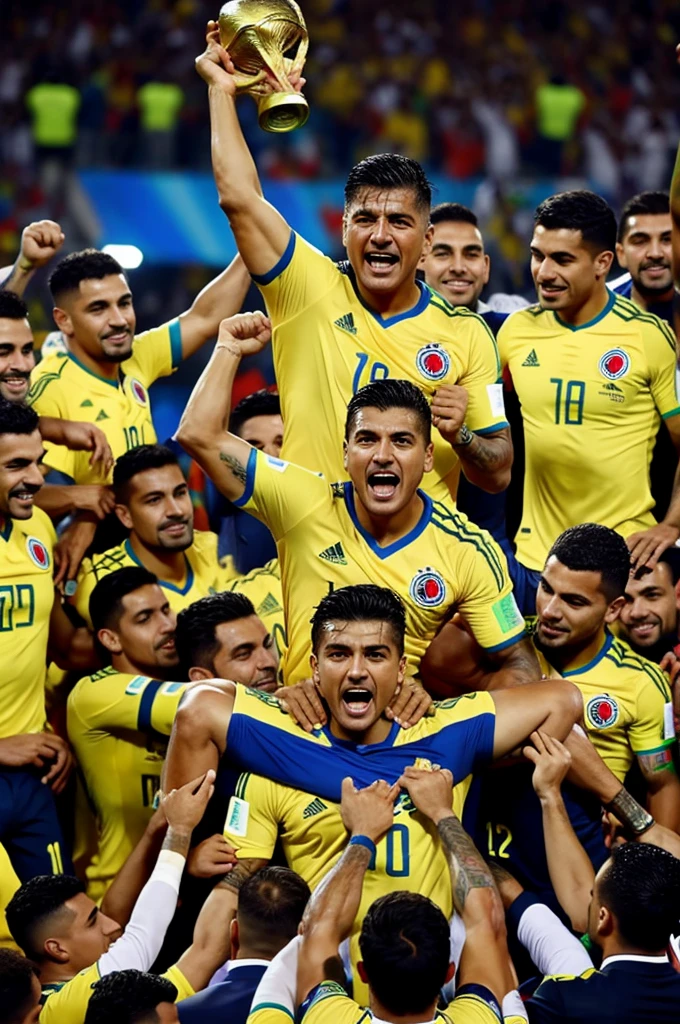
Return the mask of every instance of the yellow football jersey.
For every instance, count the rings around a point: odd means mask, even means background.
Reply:
[[[40,1013],[40,1024],[84,1024],[87,1009],[93,986],[101,979],[98,962],[66,982],[44,985],[42,991],[42,1009]],[[191,996],[196,993],[176,964],[161,975],[173,983],[178,991],[176,1003]]]
[[[158,579],[159,583],[165,592],[171,607],[176,613],[202,598],[225,589],[232,576],[229,570],[220,565],[217,554],[217,535],[207,531],[195,531],[193,543],[184,553],[186,569],[185,581],[180,585]],[[72,599],[77,611],[90,628],[89,600],[98,581],[110,573],[124,567],[142,565],[127,538],[123,543],[102,553],[83,560],[79,573],[76,593]]]
[[[607,633],[602,648],[588,664],[570,667],[560,673],[550,665],[544,653],[536,649],[543,673],[552,678],[567,678],[577,686],[583,695],[585,723],[591,740],[610,770],[623,782],[637,755],[662,755],[675,741],[671,692],[668,679],[658,666],[636,653],[623,641]],[[666,766],[664,757],[659,762],[661,768]]]
[[[226,590],[242,594],[251,600],[257,614],[274,640],[280,658],[283,657],[286,647],[286,636],[281,577],[278,559],[272,559],[262,567],[254,569],[249,573],[233,580],[225,587]]]
[[[354,287],[352,272],[330,260],[293,232],[288,247],[278,264],[267,275],[253,278],[263,293],[273,325],[273,357],[286,427],[282,457],[335,480],[347,479],[341,455],[347,404],[354,393],[369,382],[389,377],[411,380],[431,399],[438,386],[455,383],[466,388],[469,398],[466,421],[470,429],[482,434],[507,427],[495,339],[482,319],[465,307],[452,308],[444,298],[419,281],[420,299],[410,311],[385,319],[365,306]],[[439,501],[456,496],[460,464],[454,449],[434,429],[435,467],[424,479],[424,490]]]
[[[146,677],[120,673],[109,667],[79,680],[69,696],[67,704],[67,729],[98,825],[98,857],[87,869],[88,895],[99,901],[141,837],[153,812],[153,800],[159,788],[162,765],[175,714],[186,684],[177,682],[163,682]],[[76,833],[88,824],[76,821]],[[76,834],[76,843],[82,845],[81,837]]]
[[[2,701],[0,705],[0,737],[41,731],[45,725],[45,691],[47,651],[50,617],[55,597],[53,581],[53,551],[56,535],[50,519],[41,509],[34,508],[32,516],[25,520],[8,519],[0,533],[0,662],[2,666]]]
[[[406,536],[383,548],[362,527],[356,515],[352,484],[329,484],[323,476],[252,449],[248,462],[246,490],[236,504],[258,516],[270,529],[277,544],[281,571],[288,647],[283,662],[283,677],[289,685],[309,676],[310,622],[315,608],[327,592],[351,584],[373,583],[390,588],[404,598],[407,619],[406,650],[409,672],[415,675],[428,644],[455,608],[468,622],[480,646],[494,652],[517,641],[525,626],[515,604],[504,556],[489,534],[469,522],[465,516],[421,493],[424,509],[418,525]]]
[[[589,521],[605,524],[625,536],[654,524],[648,469],[660,421],[680,414],[680,405],[675,382],[675,338],[665,322],[641,310],[629,300],[610,292],[606,307],[597,318],[575,329],[561,322],[556,313],[536,305],[512,314],[498,332],[498,341],[502,364],[509,367],[522,408],[526,453],[523,516],[516,539],[518,559],[531,569],[542,570],[549,548],[567,527]]]
[[[154,381],[173,372],[182,357],[181,332],[179,320],[173,321],[135,337],[131,357],[120,364],[119,381],[113,382],[99,376],[84,366],[69,352],[55,351],[42,360],[33,372],[28,400],[40,415],[94,423],[104,431],[115,459],[127,451],[141,444],[155,443],[157,439],[151,416],[148,389]],[[45,443],[47,466],[70,476],[77,484],[102,482],[99,468],[89,465],[90,452],[70,451],[64,447]]]

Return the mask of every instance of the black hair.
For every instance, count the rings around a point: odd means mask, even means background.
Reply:
[[[28,318],[28,308],[26,304],[18,295],[11,291],[0,290],[0,319],[22,320]]]
[[[623,207],[619,221],[617,241],[622,242],[628,231],[628,222],[631,217],[638,215],[657,215],[668,214],[670,210],[669,192],[659,190],[648,190],[640,193],[630,198]]]
[[[321,600],[314,613],[312,620],[311,642],[313,652],[317,652],[325,626],[332,622],[355,622],[372,621],[388,623],[392,627],[393,636],[399,650],[399,655],[403,655],[406,624],[405,609],[401,598],[390,589],[373,584],[358,584],[340,588],[329,593]]]
[[[275,954],[295,937],[306,906],[311,894],[309,886],[297,873],[286,867],[278,866],[267,866],[249,877],[239,890],[237,917],[239,928],[240,943],[252,950]]]
[[[12,402],[0,397],[0,435],[10,434],[19,435],[30,435],[39,429],[39,418],[34,409],[22,402]]]
[[[144,444],[131,449],[121,455],[116,461],[113,472],[113,487],[117,501],[124,502],[128,497],[127,486],[131,479],[141,472],[162,468],[168,465],[179,465],[177,457],[170,448],[161,444]]]
[[[166,977],[133,969],[128,969],[107,974],[93,985],[85,1017],[84,1024],[157,1024],[159,1019],[155,1008],[162,1002],[174,1003],[178,995],[177,987]]]
[[[23,883],[6,906],[6,917],[8,928],[14,940],[28,956],[37,961],[43,958],[44,954],[38,943],[37,930],[46,920],[60,911],[68,900],[85,891],[83,883],[72,875],[38,875]]]
[[[345,208],[349,207],[361,191],[368,188],[377,188],[385,190],[401,188],[414,190],[417,208],[429,212],[432,198],[432,187],[421,165],[411,158],[398,154],[388,154],[382,153],[369,156],[354,166],[349,173],[344,190]]]
[[[225,591],[200,599],[178,613],[175,636],[176,648],[180,664],[186,675],[191,667],[202,667],[214,672],[214,659],[220,648],[220,644],[216,637],[216,628],[222,624],[255,615],[256,611],[251,601],[243,594]]]
[[[677,932],[680,915],[680,860],[665,850],[650,844],[628,843],[612,850],[611,858],[596,884],[598,899],[615,917],[618,930],[623,940],[631,946],[649,953],[657,953],[664,950],[672,934]]]
[[[93,248],[87,248],[70,254],[60,261],[49,277],[48,283],[53,300],[58,301],[59,297],[69,292],[78,290],[82,280],[95,279],[100,280],[108,276],[123,274],[123,267],[111,256]]]
[[[115,628],[121,616],[123,599],[129,594],[145,586],[159,583],[156,575],[141,566],[128,566],[114,571],[101,578],[94,587],[89,600],[89,609],[93,632],[96,637],[98,631],[105,628]]]
[[[574,190],[560,193],[547,198],[536,208],[534,222],[550,230],[565,229],[577,230],[581,232],[583,242],[592,247],[598,254],[603,251],[614,251],[616,240],[616,220],[613,210],[602,197],[591,191],[585,190]]]
[[[244,397],[235,407],[232,411],[229,422],[229,431],[234,434],[238,434],[243,424],[252,417],[260,416],[281,415],[280,398],[278,393],[263,388]]]
[[[659,557],[658,561],[667,565],[671,574],[672,582],[674,586],[680,581],[680,549],[675,546],[671,546],[664,551]]]
[[[601,576],[601,589],[609,603],[624,594],[631,567],[630,553],[623,537],[608,527],[594,523],[587,523],[569,528],[560,535],[549,551],[548,558],[553,556],[569,570],[599,572]]]
[[[469,208],[460,203],[452,202],[445,202],[437,205],[431,210],[430,219],[431,224],[435,225],[441,222],[446,222],[467,223],[477,227],[478,225],[478,219],[475,213]]]
[[[416,893],[397,891],[380,898],[371,905],[363,922],[359,940],[361,956],[370,988],[382,1005],[394,1015],[418,1014],[426,1010],[436,1001],[439,991],[445,982],[450,960],[450,928],[442,911],[428,898]]]
[[[33,962],[14,950],[7,948],[0,948],[0,1024],[21,1024],[28,1012],[36,1005],[35,1001],[33,979],[38,976],[38,968]]]
[[[397,379],[388,377],[368,384],[358,390],[348,402],[345,426],[345,440],[349,438],[358,410],[366,408],[374,408],[380,411],[386,411],[394,408],[411,410],[416,413],[420,423],[426,444],[431,442],[431,411],[424,393],[410,381]]]

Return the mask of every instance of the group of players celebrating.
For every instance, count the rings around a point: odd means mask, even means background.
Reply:
[[[57,224],[32,224],[0,297],[0,650],[0,839],[3,845],[2,895],[10,934],[26,955],[0,949],[0,1022],[221,1021],[267,1024],[381,1021],[466,1022],[676,1019],[680,978],[666,952],[680,915],[680,801],[671,679],[676,669],[680,473],[676,473],[665,518],[654,520],[649,466],[661,419],[680,450],[673,302],[671,198],[644,193],[626,206],[619,228],[606,201],[586,190],[553,195],[537,209],[530,256],[539,302],[508,315],[479,302],[490,266],[473,213],[454,203],[431,208],[431,187],[417,162],[392,154],[369,157],[353,168],[346,183],[343,237],[348,261],[335,264],[303,240],[265,199],[236,114],[234,69],[212,22],[197,69],[208,84],[215,182],[240,254],[179,319],[137,336],[132,295],[120,265],[95,249],[68,255],[50,274],[59,337],[34,367],[32,336],[20,292],[64,242]],[[276,557],[244,574],[219,556],[217,535],[197,528],[184,466],[192,458],[237,516],[256,517],[263,552],[274,543]],[[217,343],[171,442],[157,444],[147,388],[217,334]],[[514,457],[502,373],[507,370],[520,403],[525,453],[523,515],[514,546],[506,534],[505,499]],[[280,398],[253,395],[232,411],[231,396],[240,362],[271,343]],[[259,969],[238,998],[235,968],[218,982],[214,972],[238,958]],[[251,278],[265,298],[267,312],[239,313]],[[606,283],[615,253],[632,273],[613,290]],[[517,984],[556,974],[572,977],[543,981],[524,1003]]]

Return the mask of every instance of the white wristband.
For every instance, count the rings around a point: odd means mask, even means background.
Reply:
[[[155,867],[150,880],[164,882],[172,887],[176,894],[179,892],[180,884],[186,862],[186,858],[182,855],[174,851],[166,850],[161,850]]]

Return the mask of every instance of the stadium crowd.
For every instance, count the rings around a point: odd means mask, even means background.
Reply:
[[[232,230],[239,254],[175,319],[138,334],[131,285],[113,256],[92,248],[63,255],[64,232],[54,220],[35,221],[24,230],[16,261],[0,273],[0,899],[7,923],[0,951],[0,1024],[289,1024],[433,1024],[676,1021],[680,1007],[680,790],[676,734],[680,724],[680,408],[676,348],[680,278],[680,155],[665,193],[661,176],[630,196],[618,221],[604,197],[583,189],[559,192],[537,206],[528,253],[537,302],[486,294],[491,264],[474,212],[455,202],[433,203],[423,150],[364,154],[347,175],[343,231],[346,259],[336,262],[309,245],[262,196],[258,168],[239,117],[234,69],[211,21],[196,81],[206,83],[211,131],[205,135],[225,230]],[[171,439],[156,436],[148,389],[213,339],[217,340]],[[588,26],[618,25],[618,15],[563,5],[535,18],[537,42],[569,26],[590,60],[569,54],[584,100],[599,67]],[[47,266],[56,332],[36,359],[25,294]],[[317,4],[319,90],[342,66],[334,45],[334,16],[358,17],[358,6]],[[241,361],[271,345],[278,389],[231,401]],[[418,54],[435,99],[437,49],[415,25],[403,48]],[[639,52],[630,78],[658,89],[668,58],[652,64]],[[471,13],[459,28],[459,46],[483,46],[485,25]],[[512,42],[512,25],[526,5],[508,3],[506,44],[523,66],[528,40]],[[545,136],[538,159],[563,167],[570,149]],[[626,37],[612,31],[606,47],[643,37],[631,4]],[[92,13],[98,28],[134,13],[121,5]],[[358,156],[364,143],[400,141],[368,119]],[[375,32],[393,42],[395,64],[405,56],[379,10]],[[264,311],[241,311],[252,280],[262,295]],[[368,31],[360,43],[367,69],[377,40]],[[493,75],[493,47],[476,73]],[[97,32],[78,43],[87,58]]]

